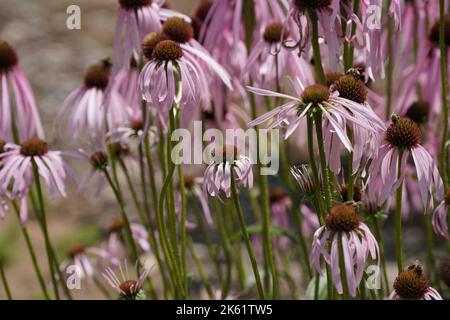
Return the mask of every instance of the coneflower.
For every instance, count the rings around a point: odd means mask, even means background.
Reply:
[[[44,133],[39,114],[36,105],[34,96],[30,85],[23,71],[19,66],[19,60],[16,50],[9,44],[0,38],[0,136],[9,141],[22,141],[36,136],[44,140]],[[17,115],[14,118],[13,114]]]
[[[325,224],[318,229],[314,234],[310,257],[312,264],[318,273],[322,273],[321,258],[331,267],[331,273],[332,279],[337,291],[341,294],[347,291],[353,298],[356,294],[356,291],[363,277],[365,265],[369,256],[378,263],[379,258],[379,250],[378,245],[375,239],[367,225],[363,223],[361,217],[354,207],[342,204],[338,204],[332,208],[325,218]]]
[[[442,298],[438,292],[433,288],[430,285],[423,272],[422,266],[417,263],[410,266],[405,270],[400,272],[394,282],[394,289],[389,298],[391,300],[442,300]]]

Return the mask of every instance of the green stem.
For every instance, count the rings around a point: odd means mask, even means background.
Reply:
[[[164,220],[164,199],[166,198],[166,194],[169,187],[170,182],[173,178],[175,167],[171,166],[169,171],[163,183],[160,195],[159,205],[159,209],[157,212],[157,222],[164,254],[167,261],[171,270],[169,274],[171,278],[173,286],[174,286],[176,295],[183,296],[184,292],[184,287],[181,283],[181,272],[177,263],[174,252],[168,232],[166,228],[166,224]]]
[[[27,227],[24,225],[25,226],[20,226],[20,228],[24,237],[32,262],[33,266],[39,282],[41,288],[44,295],[45,299],[49,300],[50,299],[45,282],[44,278],[40,269],[37,259],[36,254],[29,235]],[[12,201],[13,206],[18,220],[20,221],[20,210],[16,202]]]
[[[403,183],[401,183],[396,192],[396,198],[395,219],[396,241],[397,264],[398,266],[398,272],[403,271],[403,263],[402,240],[402,224],[401,217],[402,203],[402,199]],[[403,151],[400,151],[398,161],[398,179],[401,175],[401,164]]]
[[[126,179],[127,183],[129,189],[135,206],[140,218],[142,224],[148,228],[149,224],[149,223],[140,203],[129,172],[127,167],[123,160],[119,158],[118,160]]]
[[[222,293],[222,298],[225,298],[230,290],[232,277],[231,275],[232,267],[231,249],[231,245],[228,238],[228,234],[226,230],[223,215],[220,211],[220,209],[217,203],[216,199],[212,199],[212,205],[219,232],[220,237],[225,259],[226,269],[226,275],[223,282],[221,287]]]
[[[389,295],[390,291],[389,286],[389,279],[387,273],[387,269],[386,260],[384,252],[384,248],[382,235],[380,226],[380,222],[378,217],[374,217],[373,220],[373,226],[375,231],[375,235],[377,242],[379,246],[380,254],[380,258],[383,275],[385,291],[386,295]]]
[[[131,251],[132,258],[136,260],[140,265],[139,258],[136,244],[133,237],[129,220],[125,210],[124,203],[121,195],[117,189],[108,171],[105,169],[103,171],[108,182],[114,194],[119,205],[122,220],[123,220],[125,228],[127,239],[128,237],[129,247]]]
[[[321,167],[321,171],[323,178],[323,183],[325,194],[325,199],[327,213],[331,208],[331,198],[330,179],[328,167],[326,162],[326,158],[324,148],[324,141],[322,129],[322,115],[319,111],[314,114],[315,119],[315,123],[317,140],[319,149],[319,154]]]
[[[264,294],[258,267],[250,239],[247,229],[244,216],[240,202],[238,196],[237,188],[236,187],[236,183],[234,179],[234,170],[232,167],[231,172],[231,182],[232,200],[237,214],[239,219],[239,221],[249,256],[254,274],[259,296],[260,299],[264,299]]]
[[[318,18],[315,12],[316,11],[311,10],[308,12],[311,20],[312,28],[312,45],[313,51],[314,65],[316,73],[317,78],[321,84],[326,85],[326,79],[322,64],[321,57],[319,42],[318,29]]]
[[[180,223],[181,233],[181,258],[183,274],[183,280],[186,293],[188,289],[187,284],[188,286],[187,275],[188,271],[187,264],[187,230],[186,226],[187,220],[186,195],[184,180],[183,168],[182,164],[178,165],[179,189],[181,200],[181,219]],[[178,112],[176,118],[176,128],[180,128],[181,124],[180,123],[180,112]]]
[[[151,217],[151,213],[147,195],[147,189],[145,176],[144,161],[144,153],[143,148],[141,143],[138,148],[139,152],[139,157],[140,171],[142,190],[144,202],[144,209],[149,222],[148,227],[149,240],[158,265],[159,271],[161,275],[163,284],[163,289],[166,297],[167,297],[168,281],[167,277],[159,249],[158,244],[156,240],[155,233]],[[156,212],[158,209],[157,200],[153,199],[153,204]],[[154,191],[152,189],[152,197],[156,197],[156,192],[153,196]],[[148,140],[148,137],[145,139]]]
[[[439,3],[440,11],[439,34],[440,57],[441,67],[442,95],[442,106],[443,130],[443,135],[441,143],[441,150],[439,160],[440,168],[440,172],[445,185],[447,187],[449,182],[447,177],[448,155],[446,145],[448,138],[448,132],[449,128],[448,119],[449,115],[448,108],[448,84],[447,65],[447,61],[446,32],[446,15],[444,5],[444,0],[440,0]]]
[[[0,261],[0,274],[4,288],[6,295],[8,300],[13,300],[12,297],[11,291],[8,283],[6,275],[4,269],[3,263],[4,262]]]
[[[323,225],[324,221],[324,216],[325,214],[321,206],[322,202],[322,192],[320,189],[320,182],[319,177],[318,170],[314,156],[314,140],[313,142],[314,133],[313,135],[314,127],[313,118],[308,115],[307,118],[308,143],[309,161],[313,176],[314,185],[316,196],[315,194],[316,201],[315,201],[315,206],[320,224]]]
[[[35,182],[38,194],[39,209],[39,213],[37,212],[38,217],[41,225],[44,237],[45,244],[47,252],[47,257],[49,266],[49,270],[51,274],[51,279],[54,291],[55,297],[58,300],[60,300],[60,297],[56,280],[53,260],[56,258],[53,255],[53,251],[49,237],[44,203],[42,191],[40,182],[40,178],[37,166],[34,161],[32,163]]]
[[[188,245],[190,252],[191,250],[191,255],[197,267],[197,269],[199,273],[200,278],[208,294],[211,299],[214,299],[214,293],[212,289],[205,271],[203,267],[203,264],[196,252],[193,244],[192,239],[188,239]]]

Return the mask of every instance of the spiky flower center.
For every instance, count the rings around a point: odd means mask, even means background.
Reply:
[[[296,6],[300,11],[309,10],[316,10],[328,7],[331,4],[332,0],[294,0],[294,3]]]
[[[84,253],[86,249],[86,248],[84,245],[80,244],[73,244],[67,251],[67,255],[73,259],[76,256]]]
[[[221,163],[226,161],[229,162],[233,162],[238,159],[238,148],[234,145],[233,145],[226,144],[221,147],[217,148],[213,150],[212,155],[216,163]]]
[[[418,124],[426,124],[428,121],[430,111],[430,107],[428,102],[421,100],[420,100],[411,104],[406,113],[406,117]]]
[[[21,146],[20,153],[24,156],[30,157],[37,156],[42,156],[46,154],[49,151],[48,144],[44,141],[38,138],[31,138],[22,143]]]
[[[337,80],[333,86],[333,90],[339,91],[339,96],[343,98],[348,99],[361,104],[365,102],[367,98],[367,89],[365,85],[361,80],[357,78],[352,75],[344,75]]]
[[[108,156],[102,151],[98,151],[91,155],[90,160],[92,166],[97,170],[105,170],[108,164]]]
[[[354,185],[353,190],[353,199],[350,199],[348,198],[349,194],[349,186],[346,184],[345,184],[341,186],[340,195],[341,193],[342,201],[345,202],[352,200],[350,201],[360,202],[362,199],[362,191],[360,187],[356,185]]]
[[[15,50],[6,42],[0,39],[0,73],[3,72],[11,70],[12,68],[18,64],[18,57]]]
[[[316,85],[312,85],[306,88],[303,93],[301,98],[304,104],[310,104],[316,105],[329,99],[330,94],[328,90],[325,86],[317,84]]]
[[[194,31],[192,25],[187,22],[183,19],[179,17],[173,17],[168,19],[164,22],[162,32],[168,36],[172,40],[179,43],[185,43],[192,39],[194,35]]]
[[[333,231],[340,232],[349,232],[354,230],[360,225],[361,219],[359,215],[353,207],[344,204],[340,204],[333,207],[327,215],[325,221],[326,227]]]
[[[110,59],[104,59],[98,64],[93,65],[89,67],[85,74],[84,79],[84,83],[87,88],[95,88],[103,90],[107,87],[111,73],[111,69],[112,65]]]
[[[4,140],[0,139],[0,154],[4,153],[5,151],[5,146],[7,142]]]
[[[406,118],[402,118],[394,117],[392,123],[387,130],[385,138],[387,142],[393,146],[401,148],[411,148],[416,146],[421,143],[421,138],[422,138],[420,130],[416,124],[411,120]]]
[[[185,176],[184,176],[183,180],[185,188],[190,189],[195,185],[195,177],[187,175]]]
[[[422,269],[415,266],[411,266],[407,270],[400,272],[396,279],[394,283],[394,288],[397,294],[403,299],[418,299],[422,298],[427,291],[429,287],[429,283],[423,274]]]
[[[109,226],[108,229],[108,233],[114,233],[118,232],[122,230],[124,226],[124,223],[122,219],[118,219],[118,217],[116,220],[115,218]]]
[[[430,31],[429,36],[430,41],[436,46],[438,47],[439,45],[440,25],[439,20],[435,22]],[[450,15],[446,15],[445,18],[445,42],[446,46],[450,46]]]
[[[447,257],[443,257],[439,262],[438,267],[438,272],[439,276],[449,288],[450,286],[450,256],[445,256]]]
[[[168,36],[162,33],[157,32],[153,32],[145,36],[145,37],[142,44],[142,48],[143,54],[147,60],[148,60],[152,59],[154,50],[158,43],[159,43],[164,40],[169,40]]]
[[[174,61],[180,59],[183,55],[183,51],[179,44],[177,42],[170,40],[163,40],[157,44],[154,50],[152,55],[153,59],[154,59],[161,62],[170,61]]]
[[[145,6],[148,6],[152,4],[152,0],[119,0],[119,3],[121,7],[127,10],[136,10]]]
[[[275,43],[279,43],[281,40],[285,40],[288,36],[288,32],[285,30],[283,33],[283,24],[276,22],[268,25],[265,30],[263,34],[263,39],[267,42],[271,44]]]
[[[124,295],[128,297],[132,297],[136,295],[137,291],[139,290],[137,281],[133,280],[127,280],[120,284],[119,288],[120,290]]]

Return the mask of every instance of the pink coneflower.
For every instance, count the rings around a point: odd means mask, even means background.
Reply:
[[[223,43],[226,42],[225,38],[230,37],[233,47],[242,41],[240,40],[245,40],[242,17],[243,9],[243,0],[216,0],[210,8],[206,17],[204,20],[200,35],[200,39],[210,53],[215,48],[222,48]],[[265,25],[271,20],[276,20],[283,21],[288,5],[287,0],[254,0],[252,4],[254,7],[257,25],[255,30],[261,30],[261,25]]]
[[[83,279],[86,278],[90,279],[94,276],[95,270],[96,261],[92,260],[92,255],[97,256],[100,249],[96,248],[90,248],[78,243],[76,243],[69,247],[66,251],[68,258],[61,263],[60,267],[61,271],[65,272],[68,267],[74,265],[78,267],[80,271],[79,277]]]
[[[122,219],[114,219],[108,228],[108,236],[103,248],[107,253],[109,261],[113,264],[115,264],[122,258],[126,255],[126,249],[121,239],[122,239],[121,234],[125,227],[124,223]],[[141,252],[147,253],[150,252],[150,245],[148,241],[148,233],[144,226],[136,223],[131,223],[130,226],[132,234],[133,239]]]
[[[310,46],[313,24],[313,19],[318,21],[320,34],[324,39],[327,45],[329,61],[329,68],[333,70],[337,68],[340,55],[341,55],[341,45],[342,41],[339,38],[339,33],[342,29],[338,15],[341,1],[335,0],[292,0],[287,22],[286,26],[292,19],[298,27],[298,39],[293,39],[296,43],[294,47],[298,47],[301,53],[308,51]],[[286,45],[292,41],[293,40],[287,40]]]
[[[432,223],[434,231],[447,239],[450,239],[448,228],[448,219],[447,221],[448,213],[448,209],[450,205],[450,188],[446,193],[443,199],[433,212],[432,217]]]
[[[379,256],[379,250],[377,242],[367,226],[361,220],[361,218],[353,207],[341,204],[332,208],[325,218],[325,224],[315,232],[310,255],[312,264],[317,271],[321,274],[321,255],[325,262],[330,265],[332,278],[338,293],[343,294],[343,287],[341,279],[341,272],[345,273],[347,281],[347,287],[352,298],[356,295],[356,290],[362,279],[366,262],[369,256],[378,262]],[[341,266],[344,266],[345,270],[341,270]]]
[[[227,198],[231,197],[231,170],[233,170],[237,184],[244,187],[252,188],[253,184],[253,176],[251,160],[247,156],[240,154],[236,146],[230,145],[225,145],[221,148],[216,149],[213,153],[214,158],[212,162],[205,171],[204,176],[203,190],[212,196],[216,196],[220,198],[223,193]]]
[[[196,68],[200,85],[204,88],[209,87],[210,82],[217,77],[221,80],[219,83],[224,83],[230,90],[232,86],[230,77],[225,69],[211,57],[209,52],[199,43],[194,38],[194,30],[191,24],[179,17],[172,17],[165,21],[162,28],[162,33],[170,39],[178,43],[183,50],[185,59],[192,63]],[[211,108],[210,103],[212,98],[210,90],[200,90],[199,92],[204,108],[209,109]]]
[[[115,127],[123,123],[128,119],[129,107],[118,92],[116,87],[112,87],[106,94],[106,90],[108,85],[111,73],[111,64],[109,59],[104,59],[98,64],[92,65],[86,72],[84,78],[84,85],[71,93],[65,100],[62,108],[58,116],[58,126],[60,126],[64,117],[68,117],[68,133],[72,136],[76,136],[82,133],[87,133],[94,137],[102,137],[106,129]]]
[[[285,76],[286,73],[297,76],[303,83],[307,83],[310,79],[314,79],[311,66],[306,60],[299,56],[294,52],[281,47],[281,43],[287,38],[288,32],[280,22],[272,22],[266,26],[261,39],[255,45],[250,53],[242,75],[244,76],[249,74],[254,81],[260,86],[268,88],[274,88],[277,80],[279,84],[283,82],[281,75]]]
[[[65,181],[69,178],[75,179],[75,175],[62,158],[63,155],[68,155],[68,153],[50,150],[46,142],[38,138],[32,138],[19,145],[8,143],[4,146],[4,152],[0,154],[0,184],[2,189],[10,191],[13,195],[18,196],[21,200],[21,207],[21,222],[23,223],[27,220],[26,199],[25,195],[28,191],[33,179],[33,171],[35,170],[44,181],[52,195],[59,194],[64,197],[66,196],[65,185]]]
[[[136,272],[138,277],[132,278],[130,275],[126,261],[123,268],[121,263],[119,266],[119,270],[120,274],[118,277],[115,273],[112,268],[107,267],[104,271],[103,276],[111,286],[112,288],[116,290],[119,295],[118,300],[145,300],[145,294],[142,288],[145,281],[151,269],[144,267],[140,272]]]
[[[348,151],[353,151],[353,146],[347,134],[347,126],[353,126],[360,127],[375,134],[380,130],[384,128],[384,124],[372,110],[367,106],[340,96],[340,91],[329,92],[327,88],[321,85],[314,85],[304,88],[298,78],[294,84],[294,89],[300,98],[271,91],[252,87],[248,87],[248,90],[259,95],[273,97],[288,99],[289,101],[252,121],[247,125],[252,126],[258,125],[274,117],[275,119],[267,128],[273,128],[280,126],[286,127],[285,138],[288,138],[300,125],[306,118],[316,112],[321,113],[324,119],[323,125],[326,141],[336,137]],[[335,157],[329,160],[337,161]],[[358,140],[357,136],[354,140]]]
[[[151,32],[159,32],[161,29],[161,21],[172,16],[182,15],[169,9],[163,8],[164,0],[119,0],[119,7],[117,15],[117,20],[115,30],[115,60],[116,62],[114,67],[115,71],[123,68],[128,69],[130,59],[139,59],[141,55],[141,44],[144,37]]]
[[[374,15],[372,13],[373,8],[383,9],[383,0],[364,0],[360,2],[360,7],[362,22],[359,18],[357,13],[353,13],[350,7],[347,6],[346,11],[349,13],[350,21],[354,20],[356,27],[356,32],[353,38],[349,37],[351,28],[347,28],[348,31],[346,37],[357,49],[361,49],[361,53],[367,67],[366,80],[370,78],[374,80],[376,74],[379,73],[384,77],[384,63],[386,58],[385,39],[383,32],[388,29],[380,25],[386,21],[377,21],[373,19]],[[388,10],[388,14],[393,20],[393,30],[398,31],[401,27],[401,22],[402,12],[400,4],[400,0],[393,0]]]
[[[156,34],[146,38],[143,45],[149,50],[144,50],[144,54],[148,61],[141,72],[139,80],[139,84],[144,98],[150,105],[156,109],[158,119],[161,124],[165,126],[170,108],[176,103],[187,113],[190,119],[196,107],[198,108],[199,101],[198,96],[200,91],[209,89],[200,86],[199,71],[189,60],[184,57],[184,51],[178,43],[171,40],[161,40],[160,36]],[[181,82],[181,88],[178,88],[178,82]]]
[[[401,118],[394,115],[391,124],[386,131],[385,137],[386,143],[381,146],[378,156],[374,160],[369,169],[369,177],[376,177],[381,176],[382,190],[379,200],[381,205],[403,182],[405,172],[405,168],[408,157],[412,155],[419,183],[421,199],[425,208],[431,208],[433,201],[433,186],[435,189],[439,198],[442,198],[444,193],[442,179],[440,178],[438,170],[431,156],[421,144],[422,135],[417,125],[409,119]]]
[[[395,280],[394,285],[394,289],[390,296],[389,295],[389,300],[443,300],[439,293],[435,289],[430,286],[429,282],[426,278],[420,265],[416,263],[416,264],[409,266],[407,270],[401,271]]]
[[[13,141],[13,138],[22,141],[37,136],[43,139],[44,133],[32,90],[27,78],[18,64],[19,60],[16,51],[6,42],[0,39],[0,131],[0,135],[8,141]],[[14,130],[17,130],[17,136],[16,138]]]

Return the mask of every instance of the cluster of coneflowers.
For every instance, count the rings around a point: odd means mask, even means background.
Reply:
[[[114,59],[104,58],[86,70],[82,84],[65,98],[56,122],[59,134],[76,140],[80,148],[74,151],[57,151],[47,144],[32,89],[19,63],[17,52],[10,43],[0,39],[0,216],[16,214],[44,299],[71,299],[66,270],[77,265],[82,281],[93,283],[106,298],[132,299],[245,298],[270,299],[441,299],[450,293],[450,237],[447,224],[450,201],[448,86],[448,47],[450,43],[449,1],[355,0],[199,0],[190,17],[176,11],[165,0],[118,0]],[[113,192],[117,217],[107,226],[104,239],[94,246],[74,242],[64,258],[57,255],[46,215],[46,196],[67,196],[66,187],[71,182],[81,190],[96,178],[99,191]],[[248,154],[230,141],[212,150],[209,165],[202,168],[179,164],[174,158],[172,133],[179,128],[192,129],[194,120],[203,120],[203,127],[222,130],[257,128],[279,129],[283,135],[279,145],[280,170],[277,175],[265,176],[260,151],[267,148],[260,140],[255,154]],[[47,259],[37,256],[26,227],[31,213],[38,222],[44,241]],[[404,249],[404,238],[417,238],[417,232],[401,228],[410,220],[419,221],[427,243]],[[83,181],[68,165],[66,157],[88,162],[93,168]],[[15,296],[0,258],[1,279],[8,298]],[[395,240],[395,256],[384,246],[386,234]],[[373,6],[381,11],[381,21],[373,25]],[[128,272],[130,263],[137,273]]]

